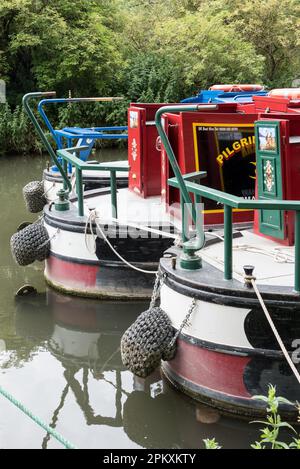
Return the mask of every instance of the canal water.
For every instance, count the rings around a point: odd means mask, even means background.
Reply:
[[[0,158],[1,209],[0,240],[0,385],[79,448],[204,448],[203,439],[214,437],[225,448],[246,448],[259,437],[256,426],[223,416],[204,406],[195,403],[173,389],[161,375],[159,371],[145,380],[136,378],[122,366],[119,345],[122,333],[148,305],[144,303],[115,303],[66,297],[46,287],[43,278],[43,263],[36,263],[25,268],[17,267],[10,254],[9,239],[21,222],[37,218],[26,212],[22,197],[22,188],[28,181],[40,179],[47,160],[46,156],[10,156]],[[0,448],[61,448],[60,444],[23,414],[12,404],[0,395]],[[33,285],[39,293],[23,297],[15,297],[16,290],[25,284]],[[126,153],[107,151],[100,153],[103,160],[126,158]]]

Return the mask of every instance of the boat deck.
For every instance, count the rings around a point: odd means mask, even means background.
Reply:
[[[181,226],[181,222],[171,214],[166,211],[165,204],[162,204],[160,195],[146,198],[141,197],[128,189],[124,188],[117,191],[118,219],[122,225],[131,224],[157,227],[158,226],[172,226],[179,230]],[[91,210],[95,210],[101,221],[101,223],[111,223],[112,221],[111,194],[104,194],[93,197],[85,198],[84,203],[84,213],[87,218]]]
[[[255,234],[250,230],[241,231],[242,236],[233,240],[233,278],[244,284],[244,275],[243,266],[248,264],[255,266],[254,274],[258,284],[273,286],[278,286],[293,287],[294,281],[294,247],[285,246],[263,237]],[[221,242],[204,248],[200,251],[201,256],[205,261],[218,269],[223,271],[224,267],[224,244]]]

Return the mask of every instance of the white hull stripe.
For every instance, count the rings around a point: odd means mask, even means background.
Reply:
[[[198,300],[196,308],[190,320],[190,325],[184,328],[182,332],[189,336],[202,341],[210,342],[230,347],[235,347],[249,349],[254,349],[248,340],[244,328],[244,321],[251,309],[233,307],[229,306],[219,305]],[[186,315],[192,299],[180,293],[178,293],[164,284],[161,291],[161,307],[168,315],[175,329],[179,329],[182,322]]]
[[[87,248],[85,242],[85,237],[83,233],[78,233],[74,232],[66,231],[60,229],[56,237],[51,241],[50,248],[52,253],[71,259],[80,259],[88,261],[98,261],[96,254],[92,254]],[[57,228],[51,226],[46,223],[45,222],[45,226],[49,234],[50,238],[57,232]],[[88,245],[92,248],[93,244],[93,239],[92,235],[87,234],[87,241]]]

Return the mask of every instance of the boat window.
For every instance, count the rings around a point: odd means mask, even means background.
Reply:
[[[256,167],[254,125],[248,125],[240,126],[223,124],[194,124],[196,168],[200,170],[207,171],[208,177],[202,182],[211,187],[222,190],[231,194],[252,199],[255,195],[255,173]],[[206,201],[207,208],[210,209],[217,207],[215,203],[211,201]]]

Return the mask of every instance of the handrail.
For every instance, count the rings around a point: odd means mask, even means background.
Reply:
[[[82,173],[83,170],[87,170],[96,171],[96,170],[109,171],[110,173],[110,182],[111,196],[112,214],[113,218],[117,218],[117,189],[116,172],[128,172],[130,168],[130,165],[124,166],[125,165],[120,166],[112,165],[108,163],[93,164],[89,164],[83,161],[72,153],[74,152],[78,153],[82,150],[86,150],[86,147],[73,147],[75,148],[61,149],[56,152],[62,159],[66,167],[68,163],[75,167],[76,175],[76,191],[78,199],[78,216],[84,216],[84,207]]]
[[[181,201],[183,201],[189,212],[196,227],[198,240],[198,245],[195,244],[195,240],[190,241],[192,242],[194,250],[196,248],[200,249],[204,243],[204,235],[203,230],[199,229],[197,221],[197,215],[194,204],[193,204],[188,192],[172,147],[162,124],[162,117],[164,113],[170,113],[202,111],[214,111],[218,109],[218,105],[208,104],[200,104],[196,105],[186,105],[164,106],[157,111],[155,117],[155,122],[162,144],[165,149],[174,174],[179,182],[181,197]],[[188,241],[185,245],[188,249]],[[183,228],[183,236],[185,232]],[[184,220],[183,222],[183,226],[184,228]]]
[[[156,112],[155,121],[156,126],[163,145],[166,151],[173,171],[176,177],[179,182],[181,192],[185,203],[188,204],[193,204],[185,185],[180,169],[172,148],[166,133],[163,128],[162,121],[162,117],[164,113],[192,112],[201,110],[208,111],[218,110],[218,105],[209,105],[189,105],[163,106]],[[196,213],[194,207],[192,209],[192,218],[195,224],[196,222]]]
[[[246,199],[225,192],[192,182],[188,181],[191,176],[195,177],[197,173],[191,173],[183,176],[186,186],[189,192],[205,197],[222,204],[238,209],[251,209],[249,210],[257,209],[280,210],[286,210],[295,211],[300,210],[300,201],[290,200],[274,200],[266,199],[262,200],[254,199]],[[177,188],[181,188],[176,178],[168,178],[168,184]],[[204,173],[199,171],[198,175],[202,175]]]
[[[65,185],[71,192],[71,184],[68,177],[67,172],[65,172],[59,161],[56,156],[55,152],[52,147],[43,131],[36,118],[29,104],[30,100],[33,98],[39,98],[49,96],[56,96],[55,90],[50,92],[38,92],[28,93],[23,96],[22,102],[25,110],[29,118],[33,124],[45,147],[62,176]]]
[[[38,111],[43,119],[50,132],[55,140],[59,149],[60,147],[60,143],[56,136],[56,132],[51,124],[49,119],[44,109],[44,106],[50,104],[78,103],[93,102],[110,102],[119,101],[125,99],[122,97],[86,97],[84,98],[62,98],[44,99],[39,102],[38,107]],[[120,127],[120,126],[115,129],[118,130],[125,130],[128,128],[124,126]],[[109,128],[110,131],[113,128]],[[103,128],[98,128],[101,129]]]
[[[188,192],[192,193],[196,196],[204,197],[224,205],[224,276],[225,280],[232,280],[232,209],[247,209],[291,211],[295,211],[295,259],[294,288],[295,292],[300,293],[300,261],[300,246],[300,201],[288,200],[246,200],[240,197],[230,194],[189,181],[189,178],[198,176],[196,172],[182,176],[184,183]],[[170,178],[167,183],[173,187],[180,189],[180,182],[175,178]],[[203,175],[203,172],[198,172],[199,176]]]

